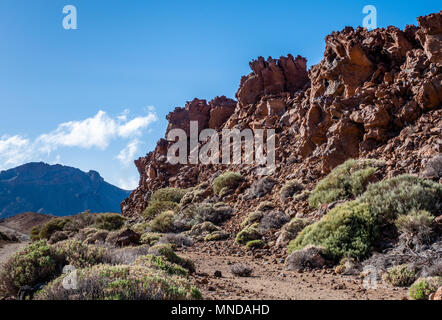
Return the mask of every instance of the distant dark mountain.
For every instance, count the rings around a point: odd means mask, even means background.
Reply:
[[[9,217],[24,212],[33,212],[63,216],[75,214],[87,210],[94,212],[120,212],[120,202],[129,196],[130,192],[118,188],[108,183],[95,171],[84,172],[75,168],[59,165],[50,165],[43,163],[29,163],[13,169],[0,172],[0,218]]]

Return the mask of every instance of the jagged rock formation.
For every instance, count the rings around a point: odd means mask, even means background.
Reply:
[[[368,31],[362,28],[355,29],[348,27],[326,37],[326,47],[323,60],[307,71],[305,58],[289,56],[276,59],[265,59],[261,57],[249,64],[253,72],[242,79],[236,96],[238,103],[224,97],[216,98],[207,104],[205,100],[196,99],[186,104],[185,108],[178,108],[167,116],[169,123],[168,132],[175,127],[189,132],[189,120],[198,121],[199,129],[212,128],[219,130],[223,128],[275,128],[277,135],[277,169],[273,177],[280,182],[285,181],[288,177],[300,179],[308,186],[347,159],[368,156],[387,160],[385,175],[389,176],[404,172],[417,173],[429,158],[442,151],[442,123],[441,116],[442,94],[442,12],[418,18],[418,26],[408,26],[403,30],[393,27]],[[254,167],[242,165],[223,166],[171,165],[166,161],[167,150],[170,143],[162,138],[153,152],[135,162],[140,174],[140,186],[121,205],[122,213],[127,216],[139,215],[145,208],[152,191],[165,186],[187,187],[211,179],[218,170],[239,170],[249,182],[257,180]],[[302,211],[300,204],[292,202],[283,204],[290,211]]]
[[[75,168],[59,165],[50,165],[43,163],[29,163],[0,173],[0,218],[4,218],[25,212],[35,212],[63,216],[75,214],[89,209],[94,212],[119,212],[119,204],[130,192],[118,188],[108,183],[95,171],[84,172]]]

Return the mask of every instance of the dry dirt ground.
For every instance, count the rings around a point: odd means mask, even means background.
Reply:
[[[407,289],[393,287],[378,280],[376,289],[365,289],[361,278],[354,276],[345,276],[336,274],[332,268],[300,272],[286,270],[284,263],[284,254],[279,254],[268,250],[248,251],[231,241],[195,243],[192,247],[177,250],[178,254],[190,258],[195,262],[196,272],[191,278],[194,283],[201,291],[205,299],[246,300],[272,299],[279,300],[396,300],[407,299]],[[11,256],[30,242],[24,239],[24,241],[6,244],[0,250],[0,267]],[[254,270],[250,277],[235,277],[230,270],[230,265],[237,263],[246,264]],[[10,231],[11,229],[0,224],[0,231]],[[221,271],[222,277],[214,276],[215,271]]]
[[[8,243],[4,243],[4,244],[0,246],[0,270],[2,265],[10,256],[11,256],[16,252],[28,244],[29,244],[29,236],[26,234],[19,232],[18,231],[0,224],[0,231],[4,232],[8,234],[12,234],[16,235],[19,240],[18,242]]]
[[[231,250],[224,250],[208,249],[207,245],[197,243],[193,247],[185,249],[179,253],[195,261],[196,272],[193,278],[194,283],[202,292],[205,299],[236,299],[245,300],[254,299],[299,300],[395,300],[407,299],[407,289],[393,287],[378,280],[376,289],[364,289],[363,280],[357,276],[345,276],[336,274],[332,268],[319,270],[300,272],[286,270],[283,259],[271,255],[265,256],[236,252],[232,254]],[[236,277],[230,271],[230,265],[234,263],[246,264],[253,268],[252,277]],[[218,270],[222,272],[222,277],[217,277],[213,274]]]

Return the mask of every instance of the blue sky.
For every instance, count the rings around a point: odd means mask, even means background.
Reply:
[[[132,161],[152,150],[159,138],[163,137],[167,123],[164,117],[176,107],[196,97],[209,100],[218,95],[233,97],[238,87],[241,76],[249,73],[248,61],[259,56],[278,56],[289,54],[306,56],[310,65],[318,63],[323,55],[325,35],[349,25],[355,27],[362,25],[364,5],[376,5],[378,28],[393,25],[403,28],[408,24],[416,24],[416,17],[441,10],[440,1],[332,1],[226,0],[222,1],[76,0],[0,0],[0,171],[30,161],[42,161],[73,166],[85,171],[96,170],[108,181],[121,187],[132,188],[137,184],[138,174]],[[77,8],[78,30],[65,30],[62,26],[64,5],[73,5]]]

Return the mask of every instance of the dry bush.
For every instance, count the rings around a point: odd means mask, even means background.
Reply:
[[[169,233],[164,235],[159,239],[158,243],[161,243],[170,244],[174,247],[181,247],[185,246],[188,247],[193,245],[193,241],[188,237],[185,235],[180,233],[180,234]]]
[[[230,266],[230,270],[233,275],[240,277],[250,277],[253,271],[248,265],[242,264],[234,264]]]
[[[50,283],[36,295],[36,300],[170,300],[201,299],[201,293],[185,278],[177,275],[172,276],[162,271],[140,265],[119,265],[115,266],[105,265],[100,265],[89,268],[83,269],[77,271],[78,289],[68,290],[64,289],[62,285],[63,280],[66,275],[62,276]]]
[[[296,194],[302,191],[304,188],[303,184],[301,183],[297,180],[291,180],[287,182],[286,182],[279,192],[281,201],[284,202],[291,198]]]
[[[257,198],[260,198],[266,195],[271,192],[274,186],[277,182],[276,180],[270,177],[263,177],[257,181],[252,184],[252,185],[247,191],[244,197],[245,200],[249,200]]]
[[[310,269],[321,268],[326,264],[326,259],[324,258],[325,254],[325,250],[323,248],[315,246],[308,246],[301,250],[295,251],[288,256],[286,260],[286,266],[288,270],[302,270],[308,268]]]

